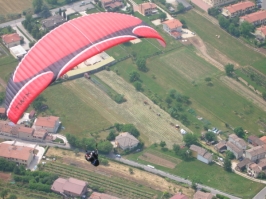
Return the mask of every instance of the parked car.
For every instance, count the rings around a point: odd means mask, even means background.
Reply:
[[[121,158],[121,155],[120,154],[116,154],[116,157]]]

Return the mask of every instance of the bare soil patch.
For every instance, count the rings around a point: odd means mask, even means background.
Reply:
[[[182,189],[183,193],[191,197],[195,192],[190,188],[186,188],[173,183],[167,181],[163,178],[159,176],[134,168],[133,169],[133,174],[129,174],[129,166],[109,161],[109,165],[105,166],[101,165],[97,167],[92,167],[84,158],[81,152],[79,156],[75,156],[74,152],[66,150],[54,148],[50,147],[46,155],[48,157],[53,155],[59,158],[55,161],[60,161],[65,164],[71,164],[83,169],[101,174],[107,177],[118,177],[134,182],[147,186],[153,189],[163,191],[167,191],[173,194],[177,192],[178,190]]]
[[[152,163],[155,164],[165,167],[173,169],[174,167],[175,169],[176,164],[172,162],[157,156],[149,153],[145,153],[140,156],[138,157],[141,159]]]
[[[9,182],[11,179],[11,173],[6,173],[0,172],[0,181],[5,182]]]

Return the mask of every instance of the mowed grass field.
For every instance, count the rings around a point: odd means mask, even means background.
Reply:
[[[15,13],[22,13],[23,11],[32,7],[32,4],[33,0],[0,0],[0,13],[1,15],[5,15]]]
[[[127,156],[128,159],[136,161],[143,164],[150,164],[154,166],[158,169],[168,172],[195,182],[209,186],[213,188],[216,188],[222,191],[230,194],[235,195],[244,199],[249,199],[254,197],[264,186],[264,184],[256,183],[258,182],[253,182],[236,174],[227,172],[221,167],[215,164],[208,165],[195,159],[188,161],[184,161],[180,159],[175,155],[173,151],[163,152],[159,149],[161,148],[152,146],[147,149],[139,153],[132,154]],[[177,163],[176,168],[172,169],[160,166],[146,161],[139,158],[146,152],[151,152],[155,155],[158,154],[158,157],[163,157],[162,154],[169,160]],[[169,159],[170,156],[173,159]]]
[[[225,122],[234,127],[241,126],[253,134],[258,134],[262,127],[257,124],[257,119],[265,117],[265,113],[258,108],[249,101],[239,95],[222,83],[219,79],[221,74],[217,69],[195,54],[192,48],[184,48],[163,55],[148,59],[147,64],[149,71],[146,73],[140,73],[144,89],[163,96],[171,89],[175,89],[182,94],[189,96],[192,102],[191,107],[196,110],[196,114],[210,121],[212,125],[215,125],[223,130],[227,130],[225,127]],[[126,60],[115,65],[113,70],[118,70],[119,74],[128,81],[130,72],[136,69],[131,60]],[[204,77],[211,77],[213,86],[207,86]],[[196,129],[191,126],[188,127],[200,133],[201,129]],[[152,78],[154,74],[157,78]],[[239,113],[236,116],[235,112]]]
[[[252,65],[256,66],[255,62],[256,63],[266,62],[266,58],[262,55],[250,49],[243,44],[238,41],[238,40],[227,33],[223,31],[215,25],[214,25],[206,19],[196,13],[192,11],[189,11],[184,14],[178,15],[177,19],[184,19],[186,22],[189,28],[202,38],[203,40],[219,50],[220,52],[224,54],[229,58],[243,66],[248,65]],[[214,35],[220,35],[219,39]],[[262,67],[258,67],[259,71]]]

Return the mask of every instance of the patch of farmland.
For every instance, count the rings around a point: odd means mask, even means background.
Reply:
[[[23,11],[32,7],[32,4],[33,0],[0,0],[0,11],[1,15],[4,15],[12,13],[22,13]]]
[[[145,153],[140,156],[138,157],[141,159],[149,162],[155,164],[165,167],[172,169],[175,168],[176,164],[163,158],[157,156],[150,153]]]
[[[212,65],[208,64],[198,56],[195,56],[195,53],[188,49],[184,48],[181,49],[160,57],[161,61],[165,62],[165,63],[179,73],[184,77],[190,81],[197,80],[201,78],[205,77],[217,71]]]
[[[145,151],[151,154],[155,155],[159,157],[167,160],[176,164],[178,164],[182,162],[182,160],[178,158],[165,154],[153,149],[149,148]]]

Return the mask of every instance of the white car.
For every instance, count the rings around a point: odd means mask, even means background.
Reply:
[[[121,155],[117,154],[116,153],[116,157],[121,158]]]

